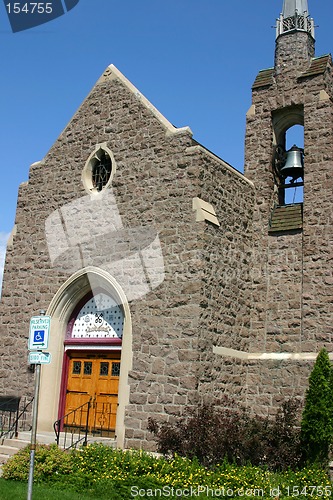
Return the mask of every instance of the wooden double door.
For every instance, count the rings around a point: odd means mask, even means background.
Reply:
[[[102,435],[111,435],[115,431],[118,399],[119,378],[120,370],[120,351],[108,354],[85,354],[77,353],[70,354],[65,407],[65,415],[69,414],[64,423],[68,427],[78,427],[83,428],[88,422],[88,429],[90,433]],[[90,401],[89,414],[87,402]]]

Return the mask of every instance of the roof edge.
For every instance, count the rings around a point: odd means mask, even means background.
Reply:
[[[274,82],[274,76],[275,68],[273,67],[269,67],[271,68],[266,68],[259,71],[254,81],[252,86],[252,90],[255,89],[272,85]]]
[[[298,77],[298,79],[300,79],[311,76],[317,76],[325,73],[330,62],[331,64],[332,60],[332,57],[330,53],[329,53],[311,58],[310,63],[307,69],[301,73]]]
[[[137,99],[141,101],[144,106],[155,116],[166,129],[168,134],[179,134],[186,133],[192,136],[193,134],[191,128],[187,126],[178,128],[172,125],[157,109],[136,87],[111,63],[106,69],[102,75],[97,82],[97,84],[103,83],[110,80],[119,79],[124,86],[126,86],[129,91],[134,94]]]
[[[203,146],[199,144],[192,146],[186,148],[186,153],[188,154],[203,153],[212,158],[220,163],[229,171],[241,179],[246,183],[252,187],[254,187],[254,183],[249,179],[242,173],[219,157],[210,151],[208,150]]]

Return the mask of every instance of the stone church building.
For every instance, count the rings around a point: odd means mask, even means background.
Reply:
[[[38,430],[50,431],[57,419],[90,402],[89,431],[114,436],[119,447],[153,448],[152,438],[147,429],[148,416],[167,421],[182,413],[187,406],[228,393],[253,410],[265,414],[273,412],[286,397],[303,397],[314,358],[324,345],[331,351],[333,304],[332,242],[333,236],[333,84],[331,55],[315,56],[314,21],[309,16],[307,0],[284,0],[283,9],[277,22],[274,67],[259,71],[252,87],[252,104],[247,114],[244,175],[193,139],[190,128],[175,128],[113,65],[109,66],[43,160],[30,166],[29,180],[19,187],[15,226],[7,248],[0,312],[0,395],[33,396],[34,371],[28,362],[29,319],[43,310],[51,319],[49,347],[51,363],[41,367]],[[298,124],[304,137],[294,147],[287,146],[289,130]]]

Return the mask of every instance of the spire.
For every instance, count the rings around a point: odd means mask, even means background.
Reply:
[[[276,37],[292,31],[299,31],[308,32],[314,39],[314,22],[312,18],[310,18],[308,8],[308,0],[284,0],[282,13],[277,21],[276,33]]]
[[[307,18],[308,16],[308,4],[307,0],[284,0],[283,9],[282,14],[284,18],[293,17],[294,17],[296,13],[299,15],[305,14]]]

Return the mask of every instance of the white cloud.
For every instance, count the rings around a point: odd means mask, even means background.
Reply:
[[[3,273],[5,258],[7,241],[10,235],[10,233],[8,233],[0,232],[0,294],[1,296],[2,281],[3,277]]]

